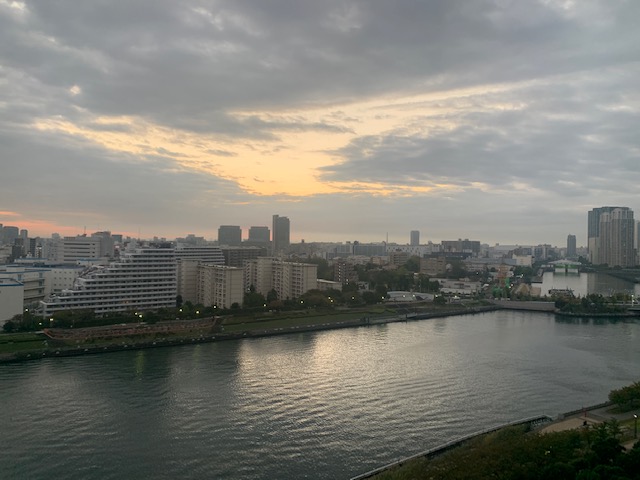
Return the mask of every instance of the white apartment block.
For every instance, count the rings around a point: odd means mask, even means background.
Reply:
[[[70,266],[66,267],[51,267],[51,284],[50,293],[59,293],[64,290],[72,289],[76,279],[85,269],[80,266]]]
[[[258,293],[265,295],[272,290],[276,290],[279,300],[295,299],[310,290],[318,288],[317,281],[317,265],[282,261],[271,257],[261,257],[254,260],[250,260],[245,263],[245,286],[247,290],[252,284]]]
[[[206,264],[225,265],[224,256],[220,248],[216,246],[192,246],[179,243],[175,251],[177,264],[177,293],[181,296],[183,301],[189,301],[193,303],[198,303],[198,291],[199,287],[198,282],[198,269],[200,265]]]
[[[237,267],[232,267],[221,265],[206,264],[198,266],[198,290],[197,303],[207,306],[215,306],[221,308],[230,308],[235,303],[242,307],[244,292],[244,269]]]
[[[23,308],[24,288],[23,284],[12,278],[6,277],[0,277],[0,325],[3,325],[6,321],[10,320],[15,316],[23,313]]]
[[[25,266],[17,264],[10,264],[8,265],[0,266],[0,276],[14,279],[23,285],[23,307],[26,308],[35,306],[48,295],[51,293],[51,269]]]
[[[72,290],[64,290],[59,294],[53,295],[41,302],[41,312],[44,317],[50,316],[59,311],[71,309],[89,309],[98,314],[127,311],[141,311],[175,307],[177,293],[176,260],[173,248],[156,248],[131,246],[121,254],[120,259],[107,266],[90,266],[75,281]]]
[[[66,237],[62,239],[58,239],[53,241],[47,254],[47,258],[51,261],[61,263],[74,264],[81,260],[90,259],[95,259],[104,257],[103,240],[101,236],[94,237],[78,236],[76,237]]]

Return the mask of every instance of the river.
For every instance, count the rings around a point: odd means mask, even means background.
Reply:
[[[272,479],[277,478],[344,479],[481,429],[538,414],[551,415],[605,401],[610,390],[638,380],[640,323],[625,321],[563,321],[550,314],[498,311],[480,314],[292,335],[0,365],[0,470],[4,479],[111,479],[158,478]]]

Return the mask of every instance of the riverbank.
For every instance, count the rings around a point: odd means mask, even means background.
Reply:
[[[345,328],[350,328],[401,322],[414,321],[452,316],[482,313],[500,309],[499,305],[451,308],[427,312],[411,311],[407,309],[391,314],[363,314],[356,319],[331,321],[331,315],[324,316],[322,323],[304,323],[304,317],[300,317],[300,323],[295,325],[287,325],[280,319],[260,319],[255,321],[216,326],[212,319],[211,328],[205,331],[189,330],[186,335],[164,336],[150,338],[147,334],[138,337],[130,335],[116,336],[104,341],[80,341],[87,336],[77,335],[67,341],[78,342],[72,345],[56,342],[49,342],[42,348],[0,354],[0,363],[8,363],[37,360],[47,358],[65,357],[154,348],[171,347],[213,342],[243,339]],[[90,327],[82,330],[99,330],[104,331],[105,327]],[[341,314],[337,313],[334,317],[339,319]],[[113,326],[119,329],[127,326]],[[48,342],[43,335],[42,342]],[[196,321],[201,324],[202,320]]]
[[[428,463],[454,450],[462,457],[465,457],[465,450],[474,450],[477,446],[477,442],[491,434],[499,434],[513,427],[520,427],[524,429],[522,433],[532,432],[542,434],[554,434],[559,432],[580,431],[586,428],[593,429],[604,423],[614,421],[619,433],[615,437],[625,451],[629,451],[637,441],[636,419],[631,411],[623,414],[611,412],[613,405],[610,401],[561,414],[554,418],[544,415],[511,422],[458,438],[435,448],[408,457],[351,478],[351,480],[382,479],[419,478],[420,472]],[[493,456],[509,455],[497,449],[491,452]],[[425,478],[434,478],[426,474]]]

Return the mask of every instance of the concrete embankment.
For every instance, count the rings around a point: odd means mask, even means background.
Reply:
[[[525,425],[532,430],[539,428],[552,422],[552,418],[545,415],[538,416],[507,423],[467,435],[451,441],[432,449],[427,450],[392,463],[383,466],[352,478],[350,480],[363,480],[371,478],[392,468],[401,466],[408,462],[421,458],[430,459],[454,449],[479,436],[494,432],[507,427]]]
[[[555,312],[555,302],[533,301],[524,301],[502,300],[494,300],[491,302],[495,305],[505,309],[516,310],[532,311],[541,312],[548,312],[552,313]]]
[[[74,356],[132,350],[186,345],[209,342],[261,337],[346,328],[419,320],[460,315],[481,313],[495,310],[499,308],[495,306],[488,306],[484,307],[464,308],[437,312],[425,313],[409,313],[391,316],[377,317],[364,316],[358,319],[307,325],[298,325],[279,328],[255,329],[240,332],[230,333],[201,334],[185,337],[136,342],[135,339],[128,338],[124,341],[116,340],[112,343],[95,345],[86,344],[70,347],[51,347],[34,351],[17,352],[0,356],[0,363],[4,363],[34,360],[45,358]]]

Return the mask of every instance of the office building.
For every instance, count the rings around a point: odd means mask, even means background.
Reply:
[[[112,258],[114,257],[115,240],[114,239],[109,231],[104,231],[91,234],[91,238],[98,238],[101,240],[100,244],[100,248],[99,257]]]
[[[13,244],[14,240],[19,237],[19,228],[15,226],[3,226],[2,231],[2,239],[3,243],[8,244]]]
[[[236,246],[241,244],[242,238],[242,231],[240,227],[241,226],[223,225],[218,228],[218,244],[223,245]]]
[[[274,256],[282,255],[284,253],[288,250],[290,243],[290,222],[288,217],[281,217],[278,215],[273,215],[272,234],[272,251]]]
[[[266,226],[252,226],[249,228],[248,241],[252,244],[257,245],[262,244],[267,245],[270,241],[270,229]]]
[[[238,247],[223,246],[220,249],[224,258],[223,264],[232,267],[243,267],[245,262],[245,261],[257,258],[263,256],[267,256],[267,247],[250,246],[244,247]]]
[[[107,252],[109,247],[103,247],[103,243],[106,239],[101,235],[89,237],[84,235],[73,237],[65,237],[61,239],[53,240],[47,253],[47,259],[53,262],[73,264],[83,260],[104,258],[108,257]],[[113,248],[113,242],[109,245]]]
[[[420,232],[416,230],[414,230],[410,232],[410,245],[412,246],[416,246],[420,245]]]
[[[632,210],[627,207],[606,207],[595,208],[588,212],[588,237],[589,259],[594,265],[605,264],[611,266],[629,267],[636,265],[636,259],[634,245],[634,237],[635,223]]]
[[[470,253],[476,257],[480,252],[481,246],[480,241],[475,241],[459,239],[455,241],[449,241],[443,240],[441,243],[442,251],[446,253]]]
[[[176,260],[174,248],[139,247],[133,241],[125,251],[121,252],[120,259],[105,266],[90,266],[75,280],[73,288],[51,296],[40,302],[41,312],[45,318],[51,316],[60,311],[72,309],[89,309],[98,314],[115,312],[152,310],[175,307],[177,293]]]
[[[576,236],[574,235],[569,234],[567,237],[567,246],[566,257],[571,258],[573,258],[577,256],[577,251]]]

